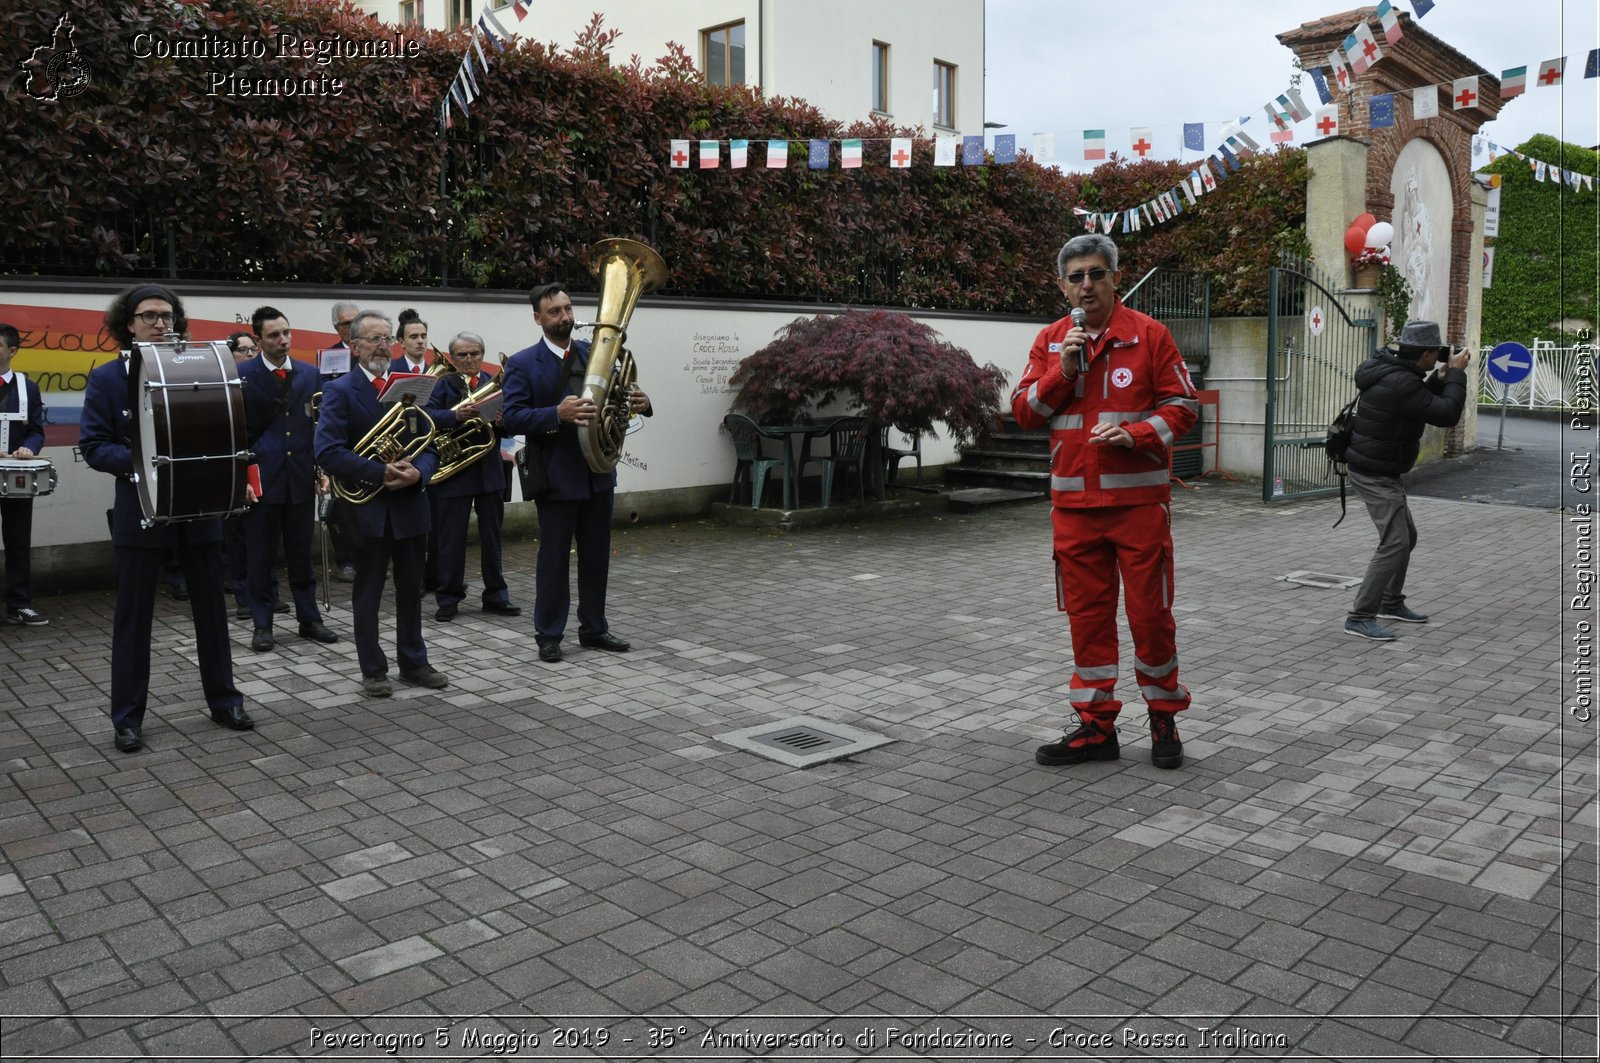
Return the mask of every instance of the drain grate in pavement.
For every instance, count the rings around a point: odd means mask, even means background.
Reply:
[[[892,739],[843,724],[801,716],[789,718],[716,736],[716,740],[791,767],[805,768],[837,760],[890,743]]]
[[[1295,571],[1282,576],[1281,579],[1288,582],[1323,589],[1346,589],[1360,586],[1362,580],[1358,577],[1354,577],[1308,571]]]

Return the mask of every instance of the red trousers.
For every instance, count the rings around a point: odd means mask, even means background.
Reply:
[[[1088,509],[1053,508],[1053,521],[1058,607],[1068,613],[1075,665],[1070,687],[1071,704],[1079,716],[1110,723],[1122,708],[1114,693],[1120,668],[1116,619],[1119,582],[1124,591],[1127,618],[1135,649],[1135,672],[1139,689],[1151,712],[1174,713],[1189,707],[1190,693],[1179,681],[1172,602],[1174,589],[1173,560],[1169,505],[1160,503]]]

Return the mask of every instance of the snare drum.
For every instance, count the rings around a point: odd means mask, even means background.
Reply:
[[[135,430],[133,450],[134,478],[144,516],[143,526],[240,514],[246,509],[247,468],[251,464],[242,389],[232,353],[224,341],[194,342],[134,343],[128,371]]]
[[[28,498],[47,495],[53,492],[57,484],[57,475],[49,459],[8,459],[0,459],[0,498]]]

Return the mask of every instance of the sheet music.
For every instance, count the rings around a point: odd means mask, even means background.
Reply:
[[[504,397],[502,392],[498,392],[487,397],[478,403],[478,416],[487,422],[492,422],[499,413],[503,405]]]
[[[383,405],[400,401],[409,396],[420,406],[424,405],[441,378],[426,374],[391,373],[380,400]]]
[[[330,348],[317,351],[319,373],[324,376],[341,375],[348,373],[351,369],[350,358],[350,352],[348,348]]]

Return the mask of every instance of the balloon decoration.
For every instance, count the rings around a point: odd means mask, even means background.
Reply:
[[[1354,263],[1371,263],[1386,265],[1390,263],[1389,245],[1395,233],[1391,223],[1378,221],[1371,213],[1363,213],[1355,219],[1345,233],[1344,244]]]

